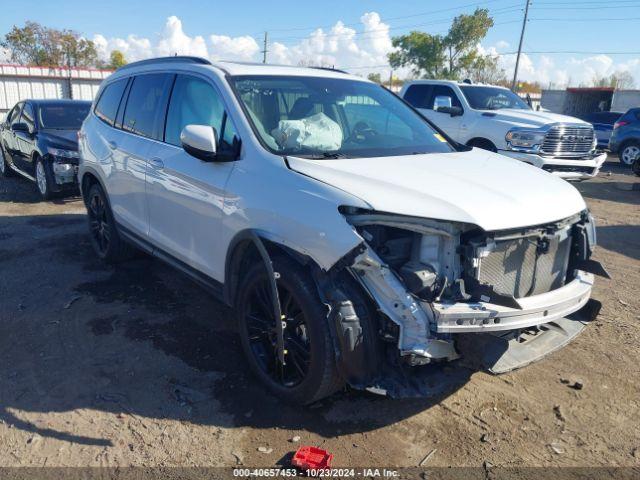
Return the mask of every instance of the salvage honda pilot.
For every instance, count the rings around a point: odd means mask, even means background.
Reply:
[[[109,262],[125,260],[134,246],[162,259],[186,273],[235,309],[241,342],[252,370],[272,391],[291,402],[310,403],[348,385],[395,395],[421,389],[417,373],[463,364],[500,373],[525,365],[565,345],[597,315],[599,304],[590,298],[595,273],[606,273],[590,256],[595,244],[595,226],[581,196],[573,186],[538,169],[489,152],[455,143],[405,102],[377,84],[334,70],[218,62],[188,56],[141,61],[121,68],[104,82],[80,133],[80,184],[87,209],[92,243],[98,256]]]

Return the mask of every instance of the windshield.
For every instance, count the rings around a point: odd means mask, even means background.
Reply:
[[[46,129],[62,129],[79,130],[82,123],[89,113],[91,103],[76,103],[57,104],[44,104],[39,106],[39,116],[41,128]]]
[[[496,110],[506,108],[530,110],[529,105],[514,93],[508,90],[503,88],[479,86],[460,86],[462,91],[470,105],[473,109],[482,110]]]
[[[240,100],[246,109],[256,132],[265,146],[274,153],[282,155],[293,155],[312,158],[372,157],[424,153],[450,152],[454,149],[421,117],[399,99],[385,89],[375,84],[362,81],[321,77],[251,76],[239,76],[231,79]]]

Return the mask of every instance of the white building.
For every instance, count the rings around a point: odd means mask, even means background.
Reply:
[[[62,68],[27,66],[0,64],[0,116],[2,116],[20,100],[29,99],[52,99],[69,98],[87,100],[92,100],[98,90],[100,83],[113,71],[82,68]]]

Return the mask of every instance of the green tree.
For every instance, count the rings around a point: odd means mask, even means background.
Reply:
[[[367,75],[368,80],[369,80],[376,83],[381,84],[382,82],[380,73],[371,73]]]
[[[634,87],[635,83],[633,76],[627,71],[619,71],[612,74],[608,76],[603,76],[601,77],[595,76],[592,81],[592,85],[595,87],[611,87],[619,89],[629,89]]]
[[[468,66],[461,71],[461,77],[468,78],[477,83],[495,84],[505,84],[507,80],[505,71],[498,65],[498,56],[486,55],[480,55]]]
[[[36,22],[27,21],[23,27],[13,26],[10,32],[5,35],[4,39],[0,44],[10,52],[10,57],[13,62],[25,65],[48,66],[95,66],[97,62],[97,52],[93,42],[84,38],[77,32],[70,30],[59,30],[45,27]]]
[[[435,78],[447,78],[458,79],[465,71],[490,65],[490,60],[484,59],[481,63],[477,63],[483,56],[478,53],[477,46],[494,24],[487,9],[477,9],[472,15],[463,14],[455,17],[447,34],[443,36],[414,31],[406,35],[399,36],[392,39],[392,44],[397,49],[388,56],[392,68],[410,67],[415,75]]]
[[[438,35],[431,35],[425,32],[413,31],[406,35],[399,36],[392,39],[392,43],[396,50],[388,55],[390,65],[394,68],[409,66],[416,76],[425,76],[433,78],[441,78],[443,75],[443,66],[446,58],[444,50],[443,37]]]
[[[110,61],[107,68],[113,69],[117,69],[127,64],[127,62],[124,55],[122,51],[117,50],[113,50],[110,54]]]

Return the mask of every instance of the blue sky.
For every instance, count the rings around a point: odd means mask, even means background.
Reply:
[[[168,37],[174,38],[166,46],[178,42],[182,49],[205,48],[209,56],[236,54],[243,47],[251,59],[259,56],[248,37],[258,45],[265,30],[269,31],[272,39],[281,45],[278,59],[295,63],[310,55],[366,70],[365,58],[379,63],[384,60],[385,37],[401,34],[413,29],[444,33],[455,15],[472,12],[475,6],[488,7],[496,24],[481,45],[487,50],[507,53],[516,50],[525,0],[453,1],[414,0],[398,1],[352,1],[324,0],[320,2],[281,1],[277,2],[254,1],[222,2],[196,0],[157,0],[93,2],[73,0],[61,2],[42,2],[23,0],[19,3],[7,1],[0,19],[0,33],[5,33],[15,24],[22,24],[29,19],[53,27],[75,29],[90,38],[99,35],[105,39],[105,52],[131,35],[149,42],[149,54],[158,53],[153,47]],[[549,53],[528,55],[523,76],[550,81],[585,81],[590,75],[611,73],[617,69],[627,69],[636,76],[640,88],[640,43],[636,38],[640,29],[640,0],[557,0],[533,0],[524,45],[524,52],[548,52],[565,51],[594,52],[562,54]],[[324,40],[338,40],[341,34],[351,38],[353,46],[346,41],[337,46],[338,50],[361,49],[357,58],[325,46],[315,47],[304,44],[312,32],[320,27],[330,36]],[[361,22],[365,12],[377,12],[379,21],[369,18],[369,27]],[[137,50],[132,47],[129,56],[143,55],[145,45],[136,44]],[[339,20],[347,26],[332,33],[331,29]],[[504,69],[512,68],[512,58],[504,56]],[[176,16],[180,25],[174,22],[168,27],[167,18]],[[380,45],[371,45],[364,39],[377,40]],[[200,35],[203,42],[188,43]],[[616,55],[612,52],[636,52],[628,55]],[[372,48],[371,55],[366,55],[366,48]],[[596,53],[606,53],[606,59]]]

